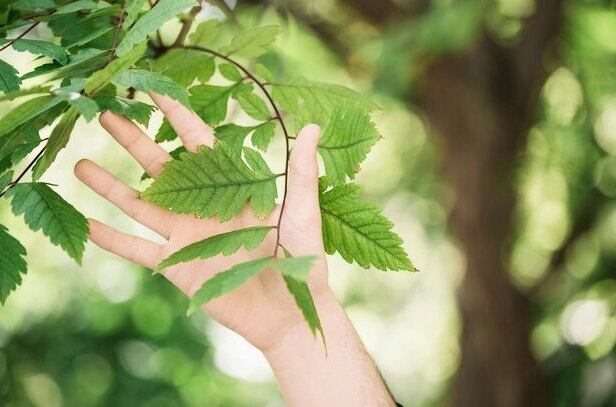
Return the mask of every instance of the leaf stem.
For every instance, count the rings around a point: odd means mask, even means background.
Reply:
[[[190,11],[187,18],[184,19],[182,26],[178,35],[172,47],[178,47],[182,46],[185,40],[188,35],[196,17],[202,10],[201,2],[200,5],[193,7]]]
[[[120,33],[125,19],[126,11],[126,7],[127,9],[126,2],[122,9],[117,27],[113,44],[109,60],[107,63],[108,64],[114,59],[119,39]]]
[[[37,154],[31,161],[27,166],[17,177],[14,181],[10,182],[5,190],[1,193],[0,194],[0,198],[4,196],[11,188],[15,187],[33,166],[40,157],[41,157],[45,150],[47,146],[45,145]]]
[[[279,215],[276,227],[277,233],[276,242],[274,252],[274,257],[277,257],[280,244],[280,228],[286,204],[288,193],[288,178],[290,154],[290,141],[292,138],[289,134],[282,116],[281,112],[270,93],[262,82],[256,76],[240,63],[226,55],[214,50],[205,47],[194,45],[188,45],[181,48],[196,50],[207,53],[224,60],[234,65],[239,69],[259,87],[268,100],[275,113],[273,120],[278,120],[284,133],[286,146],[285,169],[283,174],[285,179],[284,186],[284,191]]]
[[[39,22],[35,22],[23,32],[18,36],[14,39],[13,39],[6,44],[0,48],[0,52],[4,50],[14,44],[17,40],[21,39],[25,36],[37,26],[41,23]]]

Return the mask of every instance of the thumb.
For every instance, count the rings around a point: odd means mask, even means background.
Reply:
[[[304,127],[297,137],[290,157],[288,178],[287,207],[285,217],[293,217],[293,223],[312,232],[321,234],[321,225],[318,194],[318,181],[319,171],[317,159],[317,147],[321,130],[317,125],[312,124]]]

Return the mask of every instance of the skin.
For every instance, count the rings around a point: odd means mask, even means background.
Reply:
[[[298,134],[291,154],[287,203],[281,226],[281,242],[294,256],[317,255],[318,259],[311,270],[308,282],[320,315],[328,346],[327,355],[320,339],[313,337],[279,273],[268,269],[233,292],[212,301],[202,309],[218,322],[236,332],[261,351],[270,363],[285,399],[290,406],[390,406],[394,403],[378,371],[341,306],[335,298],[328,284],[328,268],[323,244],[318,196],[318,167],[316,152],[320,129],[314,125],[308,125]],[[123,233],[90,218],[90,240],[102,248],[135,263],[152,269],[169,255],[189,244],[217,234],[252,226],[275,225],[280,211],[279,206],[268,218],[260,219],[247,207],[231,221],[222,224],[216,219],[199,219],[191,215],[179,215],[140,200],[137,192],[91,161],[84,159],[77,163],[74,174],[94,191],[115,205],[133,219],[151,229],[167,240],[164,245]],[[206,280],[238,263],[271,255],[274,249],[276,233],[274,229],[259,248],[250,252],[242,250],[232,255],[184,263],[164,270],[162,274],[188,296],[192,296]],[[100,123],[143,167],[155,179],[171,157],[132,122],[109,111],[100,116]],[[195,151],[201,145],[212,146],[214,142],[213,131],[199,117],[168,97],[152,94],[152,98],[165,115],[188,150]]]

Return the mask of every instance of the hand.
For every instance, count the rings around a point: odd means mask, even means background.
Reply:
[[[129,187],[89,160],[81,160],[75,167],[76,176],[97,193],[111,202],[132,218],[161,235],[167,242],[161,245],[145,239],[125,234],[95,220],[90,220],[90,240],[102,248],[143,266],[154,268],[165,258],[187,245],[217,234],[253,226],[275,225],[280,211],[279,205],[267,219],[260,219],[247,207],[229,222],[221,223],[216,218],[199,219],[192,215],[178,215],[139,199],[139,192]],[[311,255],[319,256],[310,273],[309,284],[316,303],[320,302],[318,297],[329,295],[327,281],[327,264],[323,245],[318,197],[318,169],[316,150],[320,129],[311,125],[304,128],[297,137],[290,160],[288,198],[281,225],[281,242],[294,256]],[[299,324],[305,324],[303,318],[279,273],[267,270],[233,292],[212,301],[203,308],[208,314],[222,324],[240,334],[259,349],[266,351],[275,347],[278,341]],[[262,245],[252,252],[242,250],[231,256],[221,256],[177,265],[164,270],[162,274],[188,296],[192,296],[206,280],[238,263],[271,255],[274,249],[276,231],[272,230]],[[101,124],[143,167],[148,174],[154,178],[161,172],[165,163],[171,159],[170,155],[126,118],[105,111],[100,118]],[[151,97],[168,119],[188,151],[196,151],[200,145],[212,146],[215,140],[211,129],[196,115],[177,102],[165,96],[152,94]]]

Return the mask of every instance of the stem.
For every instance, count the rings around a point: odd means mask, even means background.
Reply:
[[[35,28],[37,26],[41,23],[39,22],[35,22],[28,28],[22,33],[17,37],[6,44],[0,48],[0,52],[4,50],[12,45],[18,40],[22,38]]]
[[[125,4],[122,9],[115,36],[109,60],[107,64],[108,64],[114,59],[118,43],[121,30],[125,19],[126,9],[126,4]]]
[[[185,40],[189,33],[193,23],[196,17],[202,10],[202,6],[200,5],[192,8],[189,13],[187,18],[183,22],[181,29],[176,40],[173,45],[173,47],[178,47],[182,46]]]
[[[286,146],[285,170],[283,174],[285,179],[284,186],[284,190],[279,217],[276,225],[277,233],[276,242],[274,252],[274,257],[277,257],[280,244],[280,227],[286,204],[288,192],[288,180],[290,153],[290,144],[291,136],[290,136],[278,107],[274,101],[270,93],[262,82],[251,72],[241,64],[228,56],[214,50],[200,46],[190,45],[192,46],[183,46],[183,48],[195,50],[207,53],[224,60],[234,65],[239,69],[260,88],[268,100],[275,113],[274,120],[278,120],[284,133]]]
[[[27,166],[18,176],[15,180],[10,183],[4,192],[0,193],[0,198],[4,196],[10,189],[16,186],[19,182],[33,166],[36,162],[42,155],[46,149],[46,145],[45,145]]]

